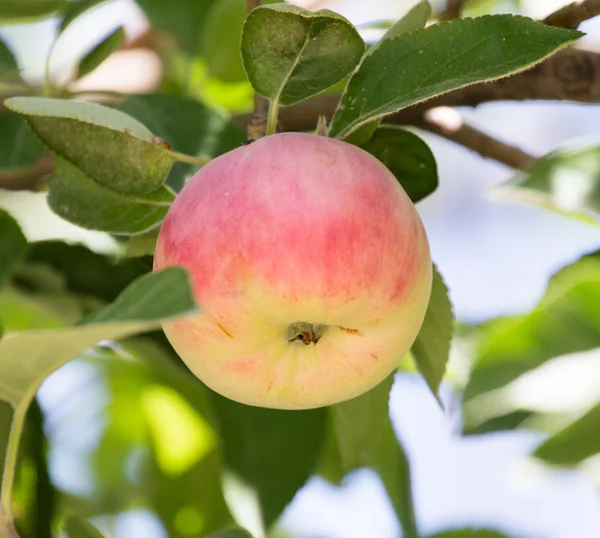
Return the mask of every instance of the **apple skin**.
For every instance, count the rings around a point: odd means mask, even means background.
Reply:
[[[200,314],[162,324],[168,340],[192,372],[209,387],[232,400],[251,405],[284,409],[304,409],[334,404],[365,393],[393,372],[416,338],[426,311],[431,291],[432,269],[428,239],[417,211],[399,183],[383,164],[360,148],[338,140],[310,134],[285,133],[268,136],[216,158],[199,170],[178,195],[160,229],[154,261],[155,271],[178,264],[189,271]]]

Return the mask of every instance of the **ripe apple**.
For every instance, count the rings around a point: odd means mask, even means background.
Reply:
[[[193,373],[215,391],[231,399],[251,405],[287,409],[311,408],[332,404],[358,396],[378,384],[394,370],[415,339],[424,318],[431,290],[432,270],[428,241],[420,217],[399,183],[383,164],[362,149],[341,141],[310,134],[285,133],[268,136],[216,158],[198,171],[176,198],[165,219],[158,238],[154,265],[156,271],[175,264],[188,268],[200,314],[162,325],[170,342]]]

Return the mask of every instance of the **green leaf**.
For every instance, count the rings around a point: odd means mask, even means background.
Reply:
[[[137,0],[138,5],[145,11],[153,27],[165,30],[178,39],[187,53],[193,56],[198,52],[201,35],[208,11],[216,0],[178,0],[174,2],[165,2],[165,0]]]
[[[442,405],[438,394],[438,390],[444,375],[446,365],[449,359],[451,341],[454,322],[454,318],[447,288],[440,274],[434,264],[433,269],[432,289],[429,303],[422,326],[416,339],[411,348],[411,353],[419,371],[423,376],[430,389],[438,401]]]
[[[245,3],[238,0],[221,0],[212,4],[206,16],[206,21],[203,28],[202,39],[202,49],[210,75],[226,82],[238,82],[246,80],[246,74],[243,67],[240,50],[240,40],[246,12]]]
[[[537,160],[527,173],[520,173],[513,179],[497,188],[497,193],[503,198],[513,199],[532,203],[569,216],[597,223],[600,218],[600,144],[587,147],[553,152]]]
[[[51,267],[60,274],[64,281],[65,288],[69,291],[77,294],[96,297],[107,302],[113,301],[125,287],[138,278],[152,270],[151,266],[143,263],[139,260],[115,260],[92,251],[81,245],[65,243],[61,241],[43,241],[31,243],[25,263]],[[30,288],[34,286],[28,283]]]
[[[58,33],[58,37],[69,27],[71,23],[81,15],[96,6],[105,2],[107,0],[78,0],[74,1],[71,1],[63,12],[63,17],[59,26]]]
[[[377,128],[372,137],[361,147],[370,153],[383,163],[394,175],[414,203],[418,202],[436,190],[438,185],[437,167],[435,158],[428,145],[420,138],[411,132],[395,126],[385,125]]]
[[[216,410],[219,430],[223,446],[226,465],[256,490],[265,526],[271,525],[314,471],[320,454],[325,433],[326,413],[324,408],[291,412],[264,408],[246,406],[212,393],[214,406]]]
[[[218,531],[205,537],[207,538],[252,538],[249,532],[244,529],[238,528],[229,528],[231,529],[226,529]]]
[[[367,54],[371,54],[375,50],[386,40],[398,37],[413,30],[424,28],[432,13],[431,6],[427,0],[422,0],[413,6],[402,18],[397,21],[389,28],[381,39],[374,46],[370,48]]]
[[[69,0],[0,0],[0,20],[4,19],[11,24],[31,22],[31,19],[36,19],[49,17],[58,11],[68,6]]]
[[[43,146],[33,134],[24,119],[16,114],[8,113],[0,114],[0,138],[3,142],[0,146],[0,170],[25,170],[31,168],[42,155],[44,151]]]
[[[70,516],[65,520],[64,529],[68,538],[104,538],[104,536],[90,523],[76,516]]]
[[[593,349],[600,346],[600,251],[586,256],[552,276],[544,296],[536,307],[527,315],[507,317],[494,320],[480,328],[481,335],[471,376],[464,394],[464,402],[488,391],[502,387],[532,369],[557,356]]]
[[[329,135],[338,138],[345,138],[363,124],[440,94],[478,82],[497,79],[531,67],[557,50],[582,36],[581,32],[550,27],[524,17],[508,15],[498,15],[478,18],[447,21],[384,40],[372,53],[366,56],[351,78],[332,120]]]
[[[164,94],[145,94],[143,95],[129,95],[117,108],[146,125],[155,134],[169,143],[175,151],[205,159],[210,159],[236,148],[244,142],[246,138],[244,131],[213,109],[206,107],[195,99]],[[184,177],[193,168],[183,163],[176,163],[170,171],[167,181],[170,186],[178,190],[183,186]]]
[[[435,535],[429,535],[428,538],[508,538],[507,536],[496,531],[485,529],[458,529],[454,530],[449,530],[434,534]]]
[[[174,160],[168,151],[153,142],[154,136],[144,125],[120,111],[96,104],[58,99],[26,97],[14,97],[5,101],[6,107],[24,116],[33,131],[50,150],[70,163],[99,185],[123,194],[144,194],[156,191],[161,187]]]
[[[194,305],[188,275],[183,269],[175,267],[164,271],[150,274],[140,278],[125,289],[115,302],[94,315],[88,317],[84,324],[72,328],[47,331],[28,331],[9,335],[0,340],[0,399],[7,401],[16,408],[28,405],[42,381],[58,368],[101,340],[118,339],[158,328],[161,320],[191,312]]]
[[[0,39],[0,77],[3,77],[17,75],[19,71],[17,62],[13,54],[7,45]]]
[[[120,26],[108,35],[96,46],[82,58],[77,68],[77,78],[81,78],[95,70],[99,66],[114,52],[125,42],[125,32],[123,27]]]
[[[0,209],[0,289],[12,272],[15,266],[19,263],[26,253],[27,247],[27,240],[17,222],[9,213],[4,210]]]
[[[57,311],[48,307],[45,300],[40,300],[37,295],[28,295],[15,289],[8,288],[0,293],[0,323],[4,326],[7,331],[23,331],[33,329],[50,329],[64,327],[69,324],[65,320],[65,311]],[[68,301],[67,297],[62,303]]]
[[[173,193],[165,187],[149,194],[137,196],[127,196],[102,187],[66,160],[56,157],[54,168],[49,184],[48,202],[51,209],[64,219],[85,228],[124,235],[131,235],[145,232],[157,225],[163,220],[174,198]]]
[[[364,51],[364,42],[356,30],[345,18],[328,10],[320,10],[314,13],[297,7],[285,4],[274,4],[253,9],[246,19],[242,34],[241,45],[243,66],[255,91],[283,106],[299,102],[330,87],[347,75],[358,63]]]
[[[600,438],[597,434],[600,430],[600,402],[581,417],[565,428],[549,438],[535,450],[534,456],[556,465],[574,465],[593,455],[600,453]]]
[[[534,415],[533,411],[518,409],[502,415],[492,417],[480,423],[477,419],[472,425],[470,414],[466,408],[463,414],[463,435],[479,435],[489,433],[516,429]]]
[[[332,406],[333,428],[339,450],[342,468],[347,472],[359,467],[371,467],[379,474],[402,526],[404,536],[408,538],[417,538],[418,536],[412,498],[412,490],[409,465],[404,449],[396,437],[390,420],[388,407],[389,393],[393,383],[393,375],[372,390],[354,399]]]
[[[232,524],[233,520],[223,496],[222,485],[222,469],[217,437],[212,426],[214,414],[206,388],[185,368],[170,346],[157,334],[125,340],[117,346],[104,347],[85,354],[85,359],[92,362],[103,376],[109,393],[109,404],[105,410],[106,427],[91,461],[97,493],[93,508],[100,512],[118,512],[129,508],[133,499],[139,499],[160,518],[167,535],[172,538],[184,538],[188,536],[202,536]],[[135,455],[145,454],[136,460],[136,483],[131,485],[131,458]],[[113,499],[106,510],[107,499]]]
[[[126,256],[131,257],[139,257],[148,255],[153,256],[155,251],[158,235],[160,231],[160,227],[156,227],[142,234],[132,236],[128,241],[126,247]]]

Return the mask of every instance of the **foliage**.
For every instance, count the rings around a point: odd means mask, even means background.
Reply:
[[[365,44],[360,32],[345,17],[328,10],[313,11],[270,1],[246,14],[241,2],[229,0],[136,0],[152,25],[153,48],[165,72],[159,86],[147,94],[91,94],[103,104],[78,94],[73,83],[93,72],[127,42],[125,29],[116,26],[99,43],[82,53],[69,82],[54,82],[47,71],[42,85],[22,79],[13,50],[0,40],[0,89],[9,89],[0,112],[0,171],[24,179],[45,159],[52,159],[50,178],[42,184],[52,211],[75,226],[104,233],[115,241],[112,253],[101,253],[68,241],[30,241],[10,211],[0,210],[0,468],[3,472],[0,506],[0,536],[41,537],[61,528],[69,538],[99,538],[94,518],[118,515],[137,506],[154,512],[170,537],[251,538],[236,510],[235,494],[251,491],[263,535],[274,536],[283,512],[311,477],[319,475],[338,487],[355,468],[371,468],[380,478],[406,538],[420,538],[409,460],[388,413],[393,376],[357,398],[330,407],[301,411],[282,411],[241,405],[212,392],[186,370],[159,329],[161,322],[196,312],[190,280],[182,268],[151,272],[157,233],[178,191],[199,167],[246,142],[246,123],[214,103],[218,101],[239,113],[253,92],[270,103],[265,134],[275,133],[280,109],[342,89],[341,97],[328,125],[320,125],[318,132],[359,146],[385,164],[415,204],[429,197],[438,188],[438,166],[426,141],[409,129],[386,123],[391,114],[445,93],[525,71],[580,38],[581,32],[550,27],[519,15],[493,15],[437,22],[427,1],[418,2],[375,43]],[[471,374],[463,395],[464,434],[475,435],[530,426],[545,417],[538,410],[511,407],[501,394],[512,382],[561,355],[600,348],[600,254],[591,253],[558,272],[550,281],[545,295],[530,313],[488,321],[467,332],[475,348]],[[48,436],[35,395],[43,382],[70,361],[90,368],[105,393],[97,442],[88,454],[90,494],[76,494],[53,484],[47,466]],[[551,153],[503,187],[505,192],[573,216],[598,222],[598,146]],[[432,294],[425,319],[409,354],[436,399],[447,369],[454,326],[453,310],[442,276],[434,266]],[[600,452],[597,432],[600,422],[598,402],[553,429],[533,455],[555,465],[576,465]],[[105,0],[0,0],[0,23],[29,23],[52,17],[57,21],[56,41]],[[566,171],[576,170],[586,185],[575,201],[564,206],[559,189]],[[443,530],[430,538],[501,538],[496,531],[483,529]],[[474,14],[485,11],[482,1],[470,3]]]

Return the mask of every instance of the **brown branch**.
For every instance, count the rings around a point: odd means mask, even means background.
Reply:
[[[438,96],[425,102],[419,103],[386,117],[384,121],[389,123],[415,125],[420,122],[425,111],[438,106],[465,106],[474,107],[484,102],[537,100],[566,101],[585,103],[600,103],[600,54],[588,51],[573,49],[566,49],[549,58],[534,68],[519,74],[492,82],[476,84]],[[322,94],[293,106],[280,108],[280,119],[283,129],[287,131],[313,130],[321,113],[330,119],[339,101],[339,94]],[[234,117],[234,121],[243,127],[247,124],[251,116],[247,114]]]
[[[462,9],[464,5],[468,0],[447,0],[446,4],[446,8],[440,16],[440,20],[452,20],[460,17]]]
[[[571,29],[576,29],[583,22],[600,14],[600,0],[578,0],[560,9],[546,17],[543,21],[547,25]]]
[[[38,190],[45,180],[53,172],[53,158],[51,154],[46,154],[39,159],[32,168],[22,171],[4,171],[0,172],[0,189],[11,190],[27,190],[34,191]]]
[[[429,110],[423,115],[422,120],[417,126],[425,130],[445,138],[474,151],[485,158],[491,158],[512,168],[522,170],[527,170],[535,163],[536,158],[517,147],[504,143],[473,127],[465,124],[457,111],[447,107],[440,107]]]

